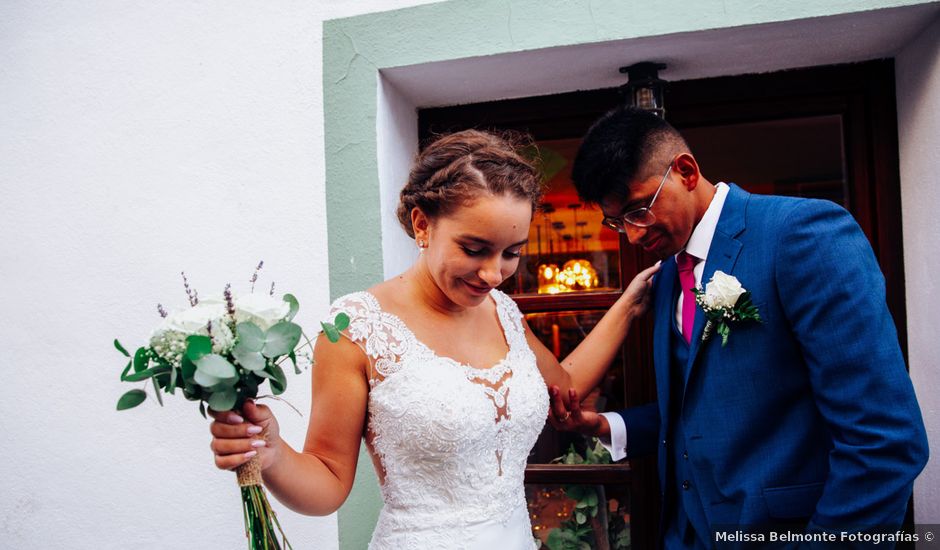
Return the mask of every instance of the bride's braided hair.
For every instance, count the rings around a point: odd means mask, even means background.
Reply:
[[[397,214],[401,224],[408,235],[414,239],[411,217],[412,210],[417,207],[431,219],[450,214],[458,207],[469,204],[483,191],[496,195],[509,195],[530,200],[534,211],[541,197],[541,189],[539,173],[533,163],[523,155],[522,150],[529,147],[534,150],[531,139],[512,133],[497,134],[476,130],[465,130],[446,135],[435,140],[418,154],[406,184],[401,192]]]

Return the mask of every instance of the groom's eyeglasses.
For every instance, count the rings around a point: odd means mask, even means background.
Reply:
[[[620,233],[627,233],[626,223],[638,227],[648,227],[654,224],[656,220],[655,214],[651,210],[662,189],[665,182],[671,172],[672,162],[670,162],[654,195],[647,206],[630,211],[618,217],[604,217],[602,224]]]

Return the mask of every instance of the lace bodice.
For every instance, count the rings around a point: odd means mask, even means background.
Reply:
[[[375,296],[363,291],[339,298],[330,310],[330,320],[340,311],[348,313],[351,322],[343,334],[363,349],[371,362],[367,441],[381,469],[384,506],[370,548],[461,548],[461,528],[488,522],[506,522],[526,509],[523,478],[528,455],[544,425],[548,410],[547,390],[525,336],[521,312],[509,297],[496,290],[491,293],[509,350],[506,356],[491,368],[475,368],[441,356],[420,342],[400,318],[382,310]]]

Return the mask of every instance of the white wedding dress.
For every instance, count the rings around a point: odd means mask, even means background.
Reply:
[[[492,368],[475,368],[436,354],[419,340],[397,316],[383,311],[375,297],[365,291],[347,295],[333,303],[329,320],[342,311],[351,317],[345,335],[364,349],[372,365],[368,410],[367,442],[380,477],[383,505],[369,548],[373,550],[402,549],[529,550],[537,547],[531,531],[523,485],[527,456],[543,428],[548,412],[547,389],[525,337],[521,312],[507,295],[495,290],[491,293],[510,352]]]

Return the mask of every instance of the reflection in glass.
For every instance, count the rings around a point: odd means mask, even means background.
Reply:
[[[581,203],[571,180],[571,166],[581,139],[539,141],[531,154],[541,168],[545,190],[543,201],[534,216],[529,232],[529,243],[525,248],[516,274],[499,287],[508,294],[554,294],[618,289],[620,285],[619,260],[619,234],[601,225],[602,215],[598,208]]]
[[[624,550],[631,548],[628,485],[619,483],[608,485],[586,485],[582,484],[560,485],[528,484],[525,490],[534,537],[542,542],[542,548],[582,548]]]

